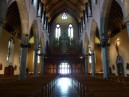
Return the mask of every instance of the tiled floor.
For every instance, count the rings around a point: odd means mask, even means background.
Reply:
[[[72,88],[72,79],[67,77],[61,77],[57,79],[57,83],[54,90],[53,91],[50,97],[80,97],[77,93],[77,91],[76,90]]]

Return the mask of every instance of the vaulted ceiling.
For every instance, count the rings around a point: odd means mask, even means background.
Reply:
[[[42,4],[43,3],[46,13],[47,16],[49,21],[50,21],[55,18],[60,14],[63,12],[67,12],[68,13],[72,16],[79,22],[81,21],[81,17],[83,16],[83,11],[86,3],[87,5],[88,1],[89,0],[41,0]],[[108,21],[107,32],[110,32],[110,37],[112,37],[117,34],[117,33],[121,31],[120,30],[125,28],[125,26],[123,20],[123,15],[122,10],[119,4],[114,0],[113,0],[112,4],[110,10],[109,8],[110,12],[108,17]],[[7,11],[6,17],[6,21],[5,26],[4,26],[7,31],[13,34],[17,37],[18,37],[22,36],[20,35],[21,27],[20,17],[18,7],[16,2],[13,2],[9,7]]]
[[[20,23],[21,19],[20,21],[20,16],[17,4],[16,2],[13,2],[9,7],[7,11],[6,18],[6,22],[4,26],[5,29],[9,32],[15,36],[19,38],[21,37],[21,21]]]
[[[107,32],[109,32],[110,36],[111,37],[115,36],[115,35],[121,31],[121,30],[125,28],[124,22],[123,19],[123,15],[122,10],[119,4],[114,0],[113,0],[110,10],[110,12],[108,18],[108,23]]]
[[[83,14],[83,12],[85,5],[88,1],[89,0],[42,0],[42,4],[43,3],[45,7],[46,13],[47,16],[49,21],[53,19],[58,15],[63,12],[66,12],[73,16],[76,20],[80,21]]]

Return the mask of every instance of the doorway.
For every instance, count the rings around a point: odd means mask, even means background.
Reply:
[[[123,58],[119,55],[118,54],[116,62],[117,68],[117,72],[118,76],[124,76],[124,71],[123,62]]]
[[[58,68],[58,72],[60,75],[64,75],[71,74],[71,68],[68,62],[61,62],[61,63]]]

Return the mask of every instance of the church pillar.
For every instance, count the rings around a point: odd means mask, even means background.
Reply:
[[[102,56],[103,70],[103,78],[108,78],[109,74],[109,68],[108,55],[108,50],[107,46],[111,45],[108,43],[108,39],[105,37],[104,36],[101,40],[101,44],[100,44],[102,48]]]
[[[22,80],[20,79],[25,79],[26,77],[26,63],[27,55],[28,47],[30,47],[30,44],[28,42],[29,38],[28,34],[24,34],[22,37],[21,50],[21,55],[20,66],[20,70],[19,79]]]
[[[38,69],[37,65],[38,65],[37,61],[38,57],[38,50],[36,48],[34,56],[34,77],[38,76]]]
[[[19,76],[20,80],[23,79],[27,78],[26,77],[26,60],[28,48],[23,46],[22,45],[21,51],[21,55],[20,68],[20,72]]]
[[[44,64],[45,59],[44,55],[42,56],[41,57],[41,74],[43,77],[44,73],[44,68],[45,62]]]
[[[108,78],[108,71],[109,67],[108,64],[109,66],[108,62],[107,49],[107,47],[102,47],[102,57],[103,69],[103,76],[104,78]]]
[[[92,73],[92,77],[95,77],[95,58],[94,53],[95,52],[91,51],[91,65]]]
[[[85,64],[84,68],[85,66],[84,71],[86,76],[88,76],[88,57],[89,56],[85,55],[85,61],[84,66]]]

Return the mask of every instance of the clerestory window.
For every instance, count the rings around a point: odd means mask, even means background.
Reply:
[[[72,24],[69,24],[68,31],[68,35],[70,39],[73,39],[73,28]]]
[[[67,14],[65,13],[62,14],[62,19],[65,19],[63,20],[67,19]]]
[[[61,36],[61,29],[59,24],[56,25],[55,34],[55,39],[56,37],[59,41],[59,37]]]

